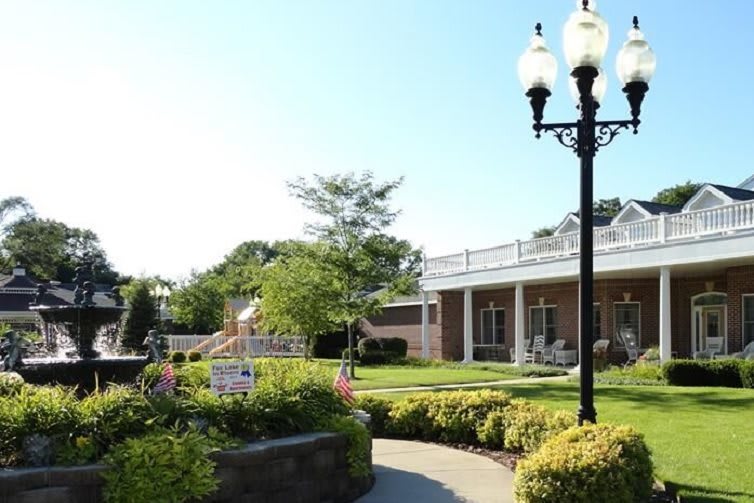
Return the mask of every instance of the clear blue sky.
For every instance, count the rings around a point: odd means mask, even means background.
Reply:
[[[41,215],[95,230],[119,271],[177,276],[216,262],[241,240],[298,237],[308,216],[287,194],[284,181],[303,174],[371,170],[380,178],[407,177],[394,202],[404,212],[393,230],[435,255],[529,238],[531,229],[557,223],[579,203],[577,159],[549,136],[536,142],[531,131],[530,110],[516,77],[516,63],[538,20],[560,64],[557,86],[544,115],[547,121],[575,119],[561,47],[562,25],[575,7],[575,0],[486,1],[404,0],[354,1],[18,1],[0,4],[0,160],[4,173],[0,196],[26,195]],[[735,185],[753,173],[751,131],[754,106],[748,21],[754,18],[754,3],[746,1],[656,0],[602,0],[598,6],[612,31],[605,66],[610,80],[601,118],[628,118],[628,110],[613,70],[615,58],[635,13],[658,58],[657,72],[644,105],[640,135],[624,134],[598,155],[595,166],[595,197],[650,198],[660,189],[689,179]]]

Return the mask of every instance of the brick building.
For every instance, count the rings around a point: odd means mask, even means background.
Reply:
[[[596,221],[594,232],[594,338],[610,339],[611,360],[626,360],[626,353],[620,333],[631,333],[642,350],[658,345],[663,361],[673,357],[689,357],[715,343],[722,344],[722,354],[738,352],[754,340],[754,175],[737,187],[705,184],[682,208],[634,200],[628,201],[613,219]],[[419,296],[387,305],[382,315],[365,320],[362,331],[369,335],[406,337],[411,355],[458,360],[487,359],[510,360],[512,348],[535,335],[545,335],[548,343],[564,338],[567,349],[578,349],[578,215],[571,213],[564,219],[553,236],[439,257],[425,258]]]

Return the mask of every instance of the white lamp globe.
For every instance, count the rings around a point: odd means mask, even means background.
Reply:
[[[649,83],[655,72],[656,66],[656,58],[654,53],[644,37],[638,26],[638,19],[634,18],[634,27],[628,33],[628,39],[620,50],[617,57],[616,68],[619,80],[625,85],[634,82],[640,82]]]
[[[537,24],[537,33],[531,38],[529,46],[521,56],[518,62],[518,72],[520,81],[525,91],[535,88],[542,88],[550,90],[554,84],[557,72],[557,60],[548,48],[544,39],[541,33],[541,25]]]
[[[609,38],[609,32],[607,24],[595,9],[595,2],[591,0],[583,8],[583,1],[577,2],[578,8],[569,18],[565,25],[563,43],[566,60],[571,69],[584,66],[599,68],[606,52]]]

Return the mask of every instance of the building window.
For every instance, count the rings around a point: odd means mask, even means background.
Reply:
[[[614,316],[615,338],[615,343],[617,347],[624,347],[623,340],[617,335],[622,334],[629,334],[633,336],[636,342],[637,347],[641,347],[640,334],[640,303],[636,302],[619,302],[614,304]]]
[[[601,315],[600,304],[596,303],[593,306],[593,341],[596,341],[602,338],[601,323]]]
[[[481,345],[499,345],[504,343],[505,327],[505,311],[502,307],[497,309],[481,309]]]
[[[754,295],[743,295],[743,344],[744,348],[748,344],[754,341]]]
[[[530,309],[529,332],[530,338],[532,341],[535,335],[545,335],[545,343],[548,345],[553,343],[557,338],[557,306],[532,306]]]

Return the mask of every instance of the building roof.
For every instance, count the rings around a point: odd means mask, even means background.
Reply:
[[[417,293],[411,295],[397,296],[391,299],[385,306],[395,306],[407,304],[420,304],[422,301],[422,293],[417,290]],[[371,298],[376,298],[388,291],[386,287],[382,287],[372,291],[365,296]],[[437,300],[437,292],[431,291],[433,292],[429,292],[429,301],[433,302]],[[415,285],[418,290],[418,280]]]
[[[732,199],[738,201],[754,200],[754,191],[747,190],[745,189],[713,184],[709,185],[719,190]]]
[[[631,200],[648,212],[653,215],[658,215],[662,213],[666,213],[671,214],[678,213],[682,211],[682,207],[658,203],[647,201],[635,200]]]

